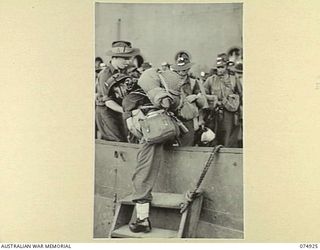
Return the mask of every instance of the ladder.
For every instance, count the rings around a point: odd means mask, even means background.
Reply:
[[[151,222],[152,228],[151,232],[147,233],[135,233],[131,232],[128,225],[136,219],[135,205],[132,201],[131,195],[126,197],[117,204],[116,210],[109,235],[109,238],[192,238],[196,237],[196,232],[201,210],[203,199],[202,195],[199,195],[185,211],[181,214],[180,212],[181,204],[185,202],[185,198],[183,194],[169,193],[153,193],[153,199],[150,205],[149,217]]]

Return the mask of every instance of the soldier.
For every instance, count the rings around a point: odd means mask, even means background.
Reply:
[[[238,62],[242,60],[243,52],[241,47],[231,47],[227,52],[228,60],[233,67],[234,67],[236,62]]]
[[[100,71],[104,69],[102,67],[104,64],[102,58],[98,57],[96,57],[95,60],[95,94],[97,94],[97,78]],[[95,124],[95,138],[98,138],[98,129],[96,121]]]
[[[161,65],[161,71],[163,72],[167,70],[170,70],[170,64],[166,62],[162,62]]]
[[[96,57],[95,60],[95,67],[96,77],[97,77],[99,72],[102,70],[102,66],[103,62],[102,58],[98,57]]]
[[[101,134],[101,138],[110,141],[119,141],[124,142],[127,140],[122,117],[123,110],[120,103],[116,99],[117,94],[114,89],[110,89],[110,83],[108,83],[109,78],[118,73],[127,73],[127,69],[131,64],[131,58],[140,53],[139,49],[132,48],[131,43],[126,41],[116,41],[112,43],[112,49],[106,53],[109,56],[111,56],[111,60],[109,64],[106,68],[101,71],[98,76],[97,86],[96,103],[96,122],[98,129]]]
[[[237,111],[237,115],[238,123],[233,133],[234,139],[232,140],[238,141],[237,146],[240,148],[244,147],[243,146],[243,84],[243,76],[242,78],[243,70],[243,66],[242,61],[236,61],[235,64],[234,69],[236,81],[235,91],[239,96],[240,97],[240,101],[239,110]]]
[[[125,118],[129,128],[135,135],[141,139],[142,146],[137,155],[137,164],[132,178],[134,190],[132,200],[136,204],[137,220],[129,225],[130,230],[135,233],[142,232],[149,232],[151,229],[151,223],[149,219],[149,209],[152,198],[152,189],[156,181],[160,166],[163,159],[164,149],[164,144],[169,142],[165,140],[162,142],[147,142],[143,136],[139,120],[152,111],[166,109],[175,112],[180,102],[180,96],[179,84],[180,80],[176,73],[169,71],[159,73],[154,69],[147,69],[141,76],[138,81],[138,87],[123,99],[123,106],[125,113]],[[161,84],[165,81],[166,87]]]
[[[146,70],[152,68],[152,64],[148,62],[144,62],[144,64],[143,62],[140,68],[138,68],[138,70],[141,74],[142,73]]]
[[[198,81],[190,77],[188,73],[191,67],[194,63],[190,62],[190,55],[184,51],[180,51],[176,56],[177,59],[176,63],[171,66],[174,71],[179,75],[181,82],[181,92],[182,98],[181,104],[179,110],[178,117],[183,123],[187,128],[189,132],[183,135],[179,140],[180,146],[194,146],[195,142],[195,131],[199,129],[199,110],[205,108],[207,104],[204,91],[201,91],[201,87]]]
[[[206,126],[213,130],[216,135],[215,142],[214,140],[213,145],[221,144],[227,147],[236,147],[237,143],[233,140],[232,141],[231,135],[236,125],[236,113],[239,107],[239,95],[235,91],[236,80],[234,76],[229,74],[228,68],[228,63],[227,58],[225,53],[218,55],[216,63],[217,69],[217,75],[210,76],[206,81],[204,85],[206,92],[206,96],[209,103],[209,111],[206,118]]]

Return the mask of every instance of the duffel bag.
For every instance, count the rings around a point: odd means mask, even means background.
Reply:
[[[179,127],[170,115],[164,110],[158,110],[156,111],[150,112],[146,115],[145,119],[141,120],[140,121],[141,128],[143,136],[146,142],[152,144],[156,143],[160,143],[173,139],[177,136],[179,135]]]

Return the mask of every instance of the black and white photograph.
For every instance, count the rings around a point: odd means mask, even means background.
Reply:
[[[243,3],[109,3],[95,2],[95,79],[94,84],[95,128],[94,205],[93,239],[116,238],[197,238],[220,239],[245,239],[244,223],[243,168],[243,126],[244,122],[243,109],[243,67],[245,55],[243,49]]]
[[[166,248],[237,249],[317,249],[320,245],[320,185],[319,151],[320,125],[320,78],[319,69],[320,47],[320,1],[264,0],[144,1],[82,0],[0,0],[1,65],[0,178],[0,249],[36,248],[47,249],[127,248],[134,249]]]

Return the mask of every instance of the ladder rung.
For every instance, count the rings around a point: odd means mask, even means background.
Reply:
[[[166,229],[156,228],[153,227],[151,231],[147,233],[135,233],[131,232],[128,225],[125,225],[115,230],[111,233],[111,237],[116,238],[176,238],[178,232],[176,231]]]
[[[180,209],[180,207],[181,203],[185,202],[185,199],[183,194],[169,193],[152,193],[153,197],[153,199],[151,203],[151,206],[156,207],[172,208],[176,209]],[[130,195],[119,201],[123,204],[134,204],[132,201],[132,196]]]

